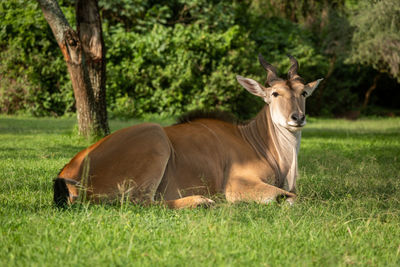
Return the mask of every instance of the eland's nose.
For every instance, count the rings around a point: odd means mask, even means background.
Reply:
[[[291,119],[296,122],[300,124],[304,122],[305,120],[305,115],[302,113],[294,113],[291,115]]]

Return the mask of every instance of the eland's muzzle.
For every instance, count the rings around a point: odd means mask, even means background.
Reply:
[[[290,121],[287,123],[291,126],[298,127],[302,127],[306,124],[305,119],[305,114],[296,112],[293,112],[290,117],[291,121]]]

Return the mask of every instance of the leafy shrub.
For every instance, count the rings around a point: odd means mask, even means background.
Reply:
[[[45,115],[61,115],[72,109],[74,101],[70,82],[66,72],[66,66],[58,47],[53,37],[50,29],[43,17],[36,3],[17,0],[0,2],[0,15],[1,19],[0,30],[0,76],[3,80],[0,84],[0,103],[2,112],[10,113],[14,113],[18,110],[28,112],[34,115],[40,116]]]
[[[299,74],[309,81],[329,75],[309,101],[308,112],[314,115],[327,115],[338,114],[357,108],[368,85],[371,73],[369,68],[344,63],[352,31],[344,12],[329,6],[329,0],[324,1],[308,10],[293,12],[298,4],[305,9],[308,1],[298,1],[294,4],[268,1],[236,0],[221,1],[213,0],[143,0],[118,0],[112,1],[100,0],[107,61],[107,98],[110,115],[117,117],[140,117],[152,112],[166,117],[197,108],[218,108],[232,111],[244,119],[257,112],[263,104],[240,87],[234,78],[237,74],[253,78],[261,82],[265,81],[265,72],[257,61],[257,54],[261,52],[278,69],[284,78],[290,65],[287,53],[294,55],[300,62]],[[64,61],[50,29],[36,3],[19,0],[5,0],[0,2],[0,112],[7,113],[24,112],[39,116],[46,115],[61,115],[74,111],[74,101],[72,88]],[[74,25],[74,0],[64,0],[59,2],[69,22]],[[312,13],[319,13],[322,17],[310,24]],[[329,13],[325,21],[321,14],[327,5]],[[291,21],[291,13],[301,24]],[[282,3],[285,8],[283,13],[278,10]],[[344,7],[343,0],[338,5]]]
[[[306,78],[311,77],[315,78],[315,71],[322,76],[327,64],[323,57],[313,47],[311,33],[288,21],[279,18],[246,20],[242,20],[242,25],[235,24],[239,11],[234,9],[227,10],[223,4],[218,4],[215,9],[205,9],[211,13],[197,14],[198,23],[189,24],[179,23],[172,26],[157,23],[145,32],[128,31],[119,25],[109,27],[105,38],[108,49],[108,75],[107,86],[111,114],[116,109],[117,99],[125,99],[129,97],[134,106],[125,106],[128,110],[124,113],[140,116],[146,113],[177,114],[196,108],[218,108],[232,111],[242,117],[248,117],[258,111],[262,103],[242,89],[236,81],[236,74],[251,76],[261,82],[265,80],[265,73],[257,61],[257,55],[260,51],[283,72],[285,77],[290,64],[289,60],[283,52],[295,54],[305,66],[302,71]],[[212,21],[219,15],[224,16],[223,25]],[[190,4],[197,3],[203,4],[207,1],[189,1]],[[241,17],[246,17],[246,10],[242,10]],[[173,18],[172,10],[167,18]],[[237,8],[244,7],[237,4]]]

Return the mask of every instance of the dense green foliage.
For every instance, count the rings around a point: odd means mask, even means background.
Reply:
[[[126,203],[122,205],[80,205],[64,210],[59,210],[52,206],[52,180],[69,159],[89,143],[73,134],[74,119],[70,118],[56,119],[0,116],[0,266],[187,266],[327,266],[399,266],[400,214],[400,133],[400,119],[362,119],[356,122],[337,120],[316,119],[310,120],[304,131],[299,158],[299,200],[295,206],[244,204],[231,205],[220,200],[214,208],[173,211],[158,206],[142,207]],[[111,120],[110,125],[113,130],[130,124]]]
[[[310,114],[326,115],[341,114],[358,108],[375,72],[375,61],[353,53],[352,47],[356,45],[357,35],[352,40],[354,29],[348,19],[360,14],[364,5],[355,4],[351,1],[327,1],[299,0],[295,1],[239,0],[220,1],[188,0],[155,1],[121,0],[111,1],[101,0],[100,4],[107,52],[107,96],[109,109],[112,115],[119,117],[140,117],[147,113],[157,113],[163,115],[178,114],[190,109],[215,107],[232,111],[242,117],[247,117],[257,111],[262,103],[255,100],[238,85],[235,79],[236,74],[248,76],[264,82],[265,74],[257,62],[256,56],[260,51],[272,63],[276,65],[284,77],[289,66],[287,52],[297,57],[301,65],[300,74],[310,81],[322,77],[326,78],[309,105]],[[60,115],[74,111],[73,93],[62,55],[38,6],[34,1],[6,0],[0,3],[0,112],[7,113],[26,112],[36,115]],[[398,103],[393,100],[400,85],[386,77],[380,81],[380,91],[387,93],[376,95],[372,102],[390,108],[399,108]],[[74,25],[74,0],[58,1],[70,23]],[[398,56],[400,51],[393,49],[390,58]],[[371,56],[371,49],[362,49]],[[356,16],[352,23],[359,25]]]
[[[383,72],[388,72],[400,82],[400,6],[398,1],[394,0],[388,0],[384,1],[379,1],[375,2],[371,1],[362,2],[359,9],[353,12],[357,15],[352,17],[351,23],[356,29],[353,36],[353,43],[351,56],[350,60],[354,62],[359,62],[368,65],[372,65],[374,68]]]
[[[62,114],[73,106],[74,102],[73,97],[72,87],[66,72],[66,65],[55,41],[51,31],[38,8],[37,4],[31,1],[0,1],[0,73],[0,111],[6,113],[13,113],[19,111],[25,111],[38,116],[43,115]]]

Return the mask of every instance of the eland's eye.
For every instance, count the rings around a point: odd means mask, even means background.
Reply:
[[[304,90],[301,94],[301,96],[306,97],[307,96],[307,92],[305,91]]]
[[[280,95],[276,92],[274,92],[273,91],[272,96],[276,97]]]

